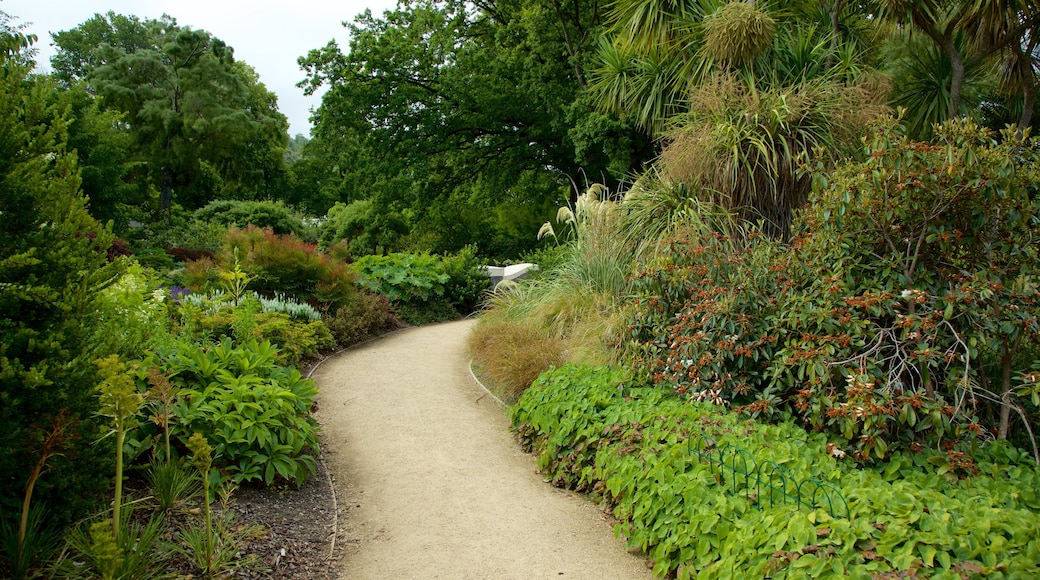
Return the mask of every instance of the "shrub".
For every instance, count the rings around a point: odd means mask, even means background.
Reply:
[[[263,230],[270,230],[277,235],[295,235],[300,236],[304,235],[303,217],[295,214],[280,201],[257,201],[215,200],[194,212],[194,218],[200,221],[218,223],[227,227],[244,228],[254,226]]]
[[[398,211],[375,207],[373,200],[360,200],[347,204],[338,201],[328,210],[327,218],[320,228],[319,238],[321,247],[326,248],[341,244],[348,253],[354,256],[359,256],[397,250],[401,245],[401,239],[409,230],[408,219]]]
[[[399,318],[413,324],[420,324],[457,318],[459,314],[445,295],[446,286],[450,279],[441,260],[436,256],[428,254],[391,254],[384,256],[371,255],[360,258],[349,267],[357,273],[359,283],[362,287],[387,297]]]
[[[97,402],[91,391],[96,379],[90,343],[91,329],[84,322],[95,309],[94,298],[118,274],[117,265],[107,264],[106,253],[113,238],[108,230],[88,215],[75,156],[67,147],[67,107],[54,103],[55,88],[44,75],[37,75],[22,64],[20,49],[30,45],[21,35],[0,34],[0,191],[0,318],[0,514],[18,514],[28,480],[41,450],[38,434],[64,412],[76,423],[72,430],[78,437],[63,456],[52,461],[35,486],[35,503],[48,505],[46,528],[80,516],[106,483],[100,476],[108,459],[90,449],[96,429]]]
[[[399,323],[392,313],[390,303],[385,297],[361,290],[352,302],[337,307],[327,315],[324,320],[327,326],[339,344],[348,345],[357,343],[397,327]]]
[[[265,299],[252,292],[247,292],[237,305],[225,292],[215,292],[207,294],[188,294],[181,298],[180,316],[185,338],[207,342],[232,338],[239,341],[252,339],[262,342],[267,340],[279,348],[279,362],[286,365],[295,365],[335,346],[335,339],[317,311],[308,305],[285,299],[277,300]]]
[[[159,286],[154,273],[130,261],[117,281],[99,293],[96,309],[89,318],[93,332],[91,342],[99,356],[115,354],[127,359],[137,358],[142,352],[155,348],[171,339],[167,303],[170,298]]]
[[[521,322],[482,319],[467,338],[468,344],[480,373],[506,401],[516,401],[540,374],[552,367],[565,363],[565,350],[563,342]]]
[[[146,369],[156,366],[161,374],[168,376],[177,390],[177,399],[173,406],[169,426],[171,437],[183,447],[194,433],[201,433],[214,447],[214,462],[237,483],[258,479],[270,485],[279,477],[298,484],[306,480],[314,471],[318,447],[317,424],[309,412],[317,390],[312,381],[303,379],[297,370],[277,364],[279,350],[268,342],[247,341],[236,348],[227,338],[220,345],[204,348],[195,344],[183,343],[173,349],[161,350],[145,359],[139,367]],[[138,441],[148,440],[151,432],[144,430],[137,437]],[[155,407],[147,407],[150,413],[157,412]]]
[[[466,315],[475,312],[490,287],[489,278],[481,262],[476,255],[476,249],[472,246],[467,246],[454,255],[442,256],[441,261],[448,279],[445,283],[444,298],[459,314]]]
[[[638,282],[642,297],[632,319],[631,337],[645,348],[638,371],[683,395],[733,404],[759,417],[794,413],[809,426],[843,438],[844,450],[861,461],[883,459],[890,451],[961,445],[994,437],[1014,436],[1012,417],[1018,418],[1017,443],[1031,446],[1039,463],[1040,453],[1034,438],[1040,377],[1030,369],[1040,346],[1040,278],[1035,243],[1040,213],[1033,183],[1039,170],[1033,147],[1024,147],[1008,132],[999,146],[970,122],[941,127],[938,144],[912,143],[891,126],[881,127],[867,148],[867,161],[850,164],[819,180],[814,202],[795,224],[795,237],[788,246],[754,234],[674,239],[668,255],[644,270]]]
[[[218,262],[227,269],[234,262],[234,249],[238,250],[243,269],[251,276],[250,288],[265,296],[272,297],[280,294],[292,296],[301,301],[332,306],[349,302],[355,293],[354,275],[343,263],[334,261],[317,250],[313,244],[308,244],[293,236],[278,236],[270,232],[251,227],[243,230],[233,230],[229,233],[225,249],[218,254]]]

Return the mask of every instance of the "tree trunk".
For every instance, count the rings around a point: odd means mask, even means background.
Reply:
[[[1037,95],[1037,83],[1033,70],[1032,61],[1030,57],[1032,50],[1025,52],[1020,44],[1016,43],[1011,43],[1012,50],[1014,51],[1016,58],[1016,65],[1019,69],[1019,73],[1022,77],[1023,97],[1023,111],[1018,123],[1017,135],[1021,137],[1026,129],[1030,126]]]
[[[965,66],[960,54],[956,47],[952,36],[948,36],[943,46],[943,49],[950,61],[951,70],[950,89],[950,101],[946,119],[953,119],[959,116],[960,108],[965,77]]]
[[[1011,369],[1012,355],[1010,345],[1005,345],[1004,352],[1001,359],[1001,399],[1000,418],[998,430],[998,439],[1003,440],[1007,439],[1009,428],[1010,414],[1011,408],[1010,404],[1011,388]]]
[[[842,36],[840,26],[840,14],[844,9],[848,0],[835,0],[831,5],[829,12],[829,16],[831,28],[831,33],[830,50],[826,58],[824,65],[824,70],[829,70],[833,68],[835,63],[835,57],[842,40]]]

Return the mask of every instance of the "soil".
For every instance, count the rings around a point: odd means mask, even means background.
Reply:
[[[598,580],[651,578],[642,557],[630,554],[612,532],[613,522],[598,507],[582,497],[553,488],[538,474],[534,458],[522,452],[510,435],[505,409],[470,376],[464,342],[472,321],[461,321],[406,330],[347,351],[322,363],[312,374],[320,389],[316,415],[323,428],[323,461],[317,474],[299,489],[240,489],[235,506],[240,522],[259,522],[268,533],[244,546],[244,553],[257,555],[269,570],[238,577],[313,580],[352,579],[532,579],[565,578]]]

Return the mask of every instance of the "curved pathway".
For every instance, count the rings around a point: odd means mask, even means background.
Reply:
[[[323,427],[328,465],[336,479],[341,509],[340,536],[344,551],[339,578],[368,580],[425,579],[523,580],[556,579],[621,580],[651,578],[640,556],[629,555],[598,508],[580,497],[553,488],[537,473],[533,457],[522,452],[509,433],[509,424],[502,407],[476,384],[468,373],[464,342],[473,321],[461,321],[403,331],[344,353],[321,366],[313,375],[320,388],[318,418]]]

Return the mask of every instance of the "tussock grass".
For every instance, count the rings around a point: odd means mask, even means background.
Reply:
[[[507,403],[515,403],[523,392],[536,380],[539,375],[554,366],[559,366],[565,362],[564,349],[561,340],[547,335],[539,329],[519,321],[498,317],[483,319],[469,336],[469,346],[473,354],[474,362],[481,370],[481,375],[491,383],[491,387]]]

